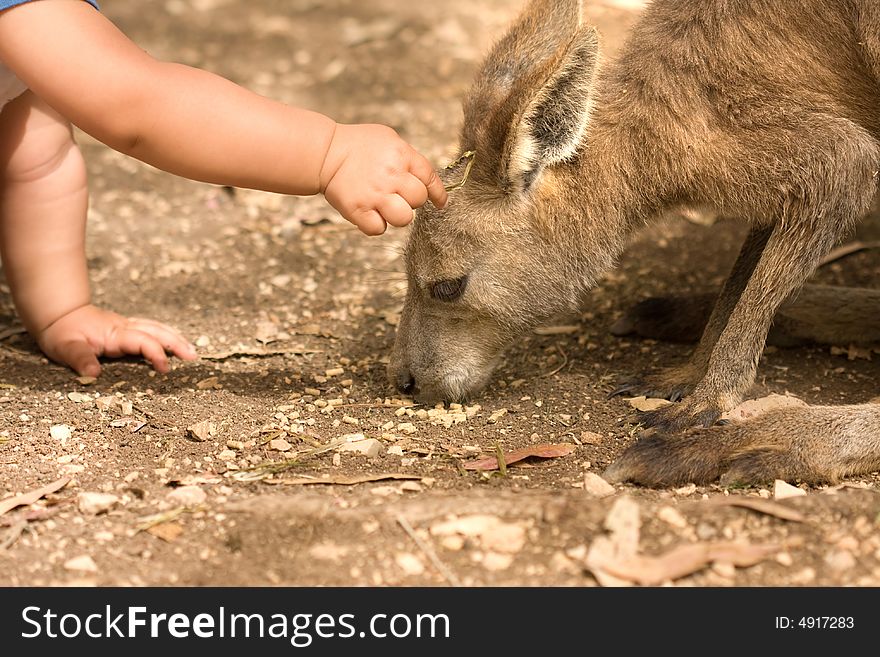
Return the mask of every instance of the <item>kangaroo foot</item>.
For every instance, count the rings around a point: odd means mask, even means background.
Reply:
[[[706,484],[719,480],[725,486],[762,484],[778,479],[811,483],[834,482],[845,476],[875,471],[880,465],[880,441],[877,431],[880,426],[880,406],[873,404],[855,406],[791,408],[775,410],[749,421],[692,430],[682,435],[655,435],[641,439],[626,450],[602,475],[610,482],[630,482],[653,487],[663,487],[689,483]]]
[[[655,373],[623,379],[609,397],[625,395],[630,396],[637,396],[644,395],[645,397],[667,399],[671,401],[678,401],[691,393],[702,376],[697,370],[688,364],[680,367],[668,368]]]

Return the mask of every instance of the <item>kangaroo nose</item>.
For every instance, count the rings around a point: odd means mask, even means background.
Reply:
[[[408,395],[415,391],[416,383],[414,376],[407,370],[403,370],[397,374],[397,390],[403,394]]]

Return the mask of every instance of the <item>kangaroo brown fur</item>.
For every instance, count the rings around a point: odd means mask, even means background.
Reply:
[[[645,415],[643,421],[661,434],[635,444],[608,472],[609,478],[661,484],[714,478],[725,472],[755,480],[779,475],[816,480],[880,467],[880,409],[874,406],[779,412],[749,427],[722,427],[676,435],[694,425],[708,427],[741,400],[751,386],[767,334],[778,308],[800,288],[823,257],[870,208],[880,167],[880,4],[867,0],[655,0],[644,13],[615,62],[600,68],[596,31],[581,24],[580,0],[533,0],[486,59],[464,103],[461,152],[475,151],[470,177],[444,210],[426,209],[415,220],[406,253],[409,287],[389,370],[395,385],[426,400],[466,398],[484,386],[503,349],[520,333],[558,313],[576,309],[582,296],[616,261],[636,229],[680,206],[706,208],[749,222],[751,229],[688,366],[627,384],[634,394],[647,389],[684,400]],[[804,430],[813,421],[821,427],[814,435]]]

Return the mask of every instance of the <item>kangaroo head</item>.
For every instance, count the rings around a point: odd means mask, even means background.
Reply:
[[[390,381],[402,392],[415,394],[422,401],[467,399],[486,384],[501,353],[519,334],[557,313],[574,308],[582,292],[585,273],[575,253],[569,218],[579,212],[569,183],[576,175],[576,154],[588,127],[598,51],[595,30],[581,26],[580,0],[533,0],[519,19],[488,55],[464,103],[464,123],[461,138],[461,153],[471,152],[445,173],[449,185],[467,180],[450,194],[450,203],[442,210],[424,208],[415,219],[405,253],[408,291],[389,368]]]

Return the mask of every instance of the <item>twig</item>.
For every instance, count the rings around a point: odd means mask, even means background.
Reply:
[[[198,355],[203,360],[220,361],[238,357],[247,358],[265,358],[277,356],[300,355],[304,355],[322,353],[321,350],[299,348],[277,349],[273,349],[267,350],[242,348],[226,352],[204,353]]]
[[[132,404],[132,408],[145,416],[150,420],[149,424],[158,429],[176,430],[178,428],[173,425],[159,418],[153,413],[135,404]]]
[[[557,367],[552,370],[551,371],[541,375],[542,378],[546,378],[552,376],[562,370],[568,363],[568,358],[566,354],[559,345],[555,345],[557,350],[563,358],[563,362]]]
[[[431,545],[422,540],[415,532],[413,528],[403,515],[398,514],[396,518],[397,522],[425,555],[430,560],[433,565],[449,584],[456,587],[461,587],[462,584],[455,574],[441,561],[433,549]]]
[[[496,442],[495,449],[498,469],[500,473],[503,477],[507,477],[507,464],[504,455],[504,453],[501,447],[500,442]]]
[[[18,539],[28,526],[28,521],[22,520],[12,525],[5,533],[5,537],[0,542],[0,553],[11,547]]]

